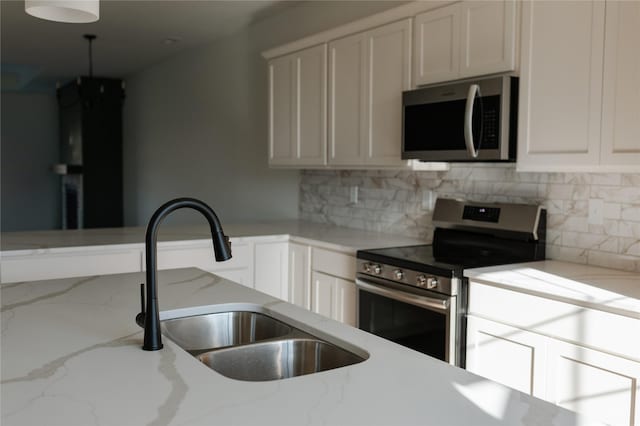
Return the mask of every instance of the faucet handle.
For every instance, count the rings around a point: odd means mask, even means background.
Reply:
[[[145,314],[145,299],[144,301],[145,293],[145,287],[144,283],[141,283],[140,286],[140,295],[141,309],[141,313],[144,314]]]
[[[137,314],[135,319],[137,324],[141,327],[144,327],[146,311],[145,313],[145,298],[144,300],[145,292],[145,287],[144,283],[140,283],[140,294],[141,312]]]

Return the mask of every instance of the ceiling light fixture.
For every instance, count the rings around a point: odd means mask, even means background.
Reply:
[[[28,14],[38,18],[53,21],[69,23],[88,23],[97,21],[99,18],[99,0],[25,0],[25,10]]]

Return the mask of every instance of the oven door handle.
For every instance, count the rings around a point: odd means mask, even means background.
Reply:
[[[356,279],[356,286],[362,290],[398,301],[429,309],[440,312],[447,313],[450,307],[450,301],[441,299],[405,293],[397,290],[390,290],[386,288],[368,283],[359,279]]]

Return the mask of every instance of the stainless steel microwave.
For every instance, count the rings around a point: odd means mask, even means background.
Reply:
[[[516,161],[517,112],[518,98],[518,77],[500,76],[489,78],[429,86],[409,91],[403,92],[402,131],[402,158],[426,161]]]

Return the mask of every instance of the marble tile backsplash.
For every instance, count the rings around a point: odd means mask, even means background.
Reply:
[[[450,170],[445,172],[419,172],[380,170],[344,171],[302,170],[300,190],[300,215],[302,219],[354,228],[395,233],[430,240],[433,230],[430,211],[426,202],[430,190],[434,197],[452,197],[481,202],[500,202],[542,204],[547,210],[547,258],[640,272],[640,174],[550,173],[517,173],[514,164],[485,164],[452,164]],[[590,204],[592,208],[601,207],[601,220],[595,215],[589,216]],[[357,187],[358,201],[353,203],[350,196],[353,187]]]

